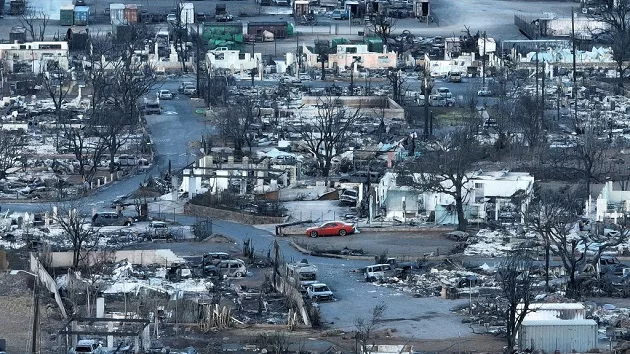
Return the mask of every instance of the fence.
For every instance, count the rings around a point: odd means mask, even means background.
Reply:
[[[274,285],[277,291],[283,294],[288,298],[296,305],[296,309],[299,313],[302,318],[303,323],[307,326],[311,327],[311,323],[305,303],[301,294],[297,289],[288,282],[285,278],[278,274]],[[282,269],[282,267],[279,268]]]
[[[48,290],[54,294],[55,301],[60,309],[61,313],[64,318],[68,318],[67,314],[60,295],[57,289],[57,285],[55,281],[46,270],[37,257],[32,253],[30,255],[30,271],[37,276],[39,280]]]
[[[534,40],[540,38],[540,31],[538,26],[532,23],[533,19],[527,19],[529,18],[519,16],[515,14],[514,17],[514,24],[524,33],[527,38]]]

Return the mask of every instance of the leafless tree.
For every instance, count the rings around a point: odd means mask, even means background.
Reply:
[[[57,123],[63,122],[63,104],[70,92],[73,86],[71,83],[71,74],[66,71],[58,65],[52,65],[52,67],[47,69],[47,71],[40,75],[42,89],[53,102]]]
[[[532,265],[527,256],[519,253],[514,253],[505,258],[498,269],[497,278],[502,290],[506,322],[506,330],[507,352],[511,352],[515,348],[517,334],[526,315],[532,310],[530,306],[534,299],[533,282],[529,275]]]
[[[383,319],[387,307],[385,303],[380,303],[372,307],[369,318],[358,317],[354,322],[354,325],[356,329],[356,335],[361,346],[361,353],[368,354],[373,351],[373,345],[368,344],[372,338],[372,334],[378,327]]]
[[[522,134],[525,145],[532,156],[540,156],[540,152],[547,140],[545,123],[542,119],[540,112],[542,108],[538,102],[530,95],[521,95],[513,101],[511,116],[511,120],[516,131]]]
[[[184,8],[184,0],[176,0],[175,3],[176,15],[175,22],[171,24],[175,31],[174,41],[174,45],[178,54],[178,58],[182,66],[182,71],[187,72],[186,62],[188,55],[186,39],[183,35],[187,33],[187,24],[192,19],[182,18],[182,11]]]
[[[142,62],[131,53],[127,53],[112,64],[114,69],[108,77],[111,81],[111,86],[99,113],[92,117],[94,124],[98,126],[103,138],[107,141],[107,150],[109,157],[110,174],[115,171],[114,159],[117,152],[127,141],[129,135],[135,128],[139,122],[140,114],[138,103],[141,98],[148,93],[156,83],[156,78],[151,67]]]
[[[485,157],[485,150],[477,141],[475,136],[476,126],[466,126],[454,132],[441,141],[431,146],[425,146],[422,150],[420,156],[404,165],[400,171],[398,179],[401,185],[408,185],[422,191],[430,191],[450,195],[454,200],[458,223],[458,230],[462,231],[466,230],[467,220],[464,206],[469,194],[469,182],[473,175],[472,171],[477,163]]]
[[[106,141],[99,136],[98,132],[92,129],[92,134],[89,133],[90,128],[85,126],[78,126],[71,124],[65,124],[60,128],[67,147],[75,157],[78,162],[79,168],[79,174],[82,178],[84,182],[90,183],[97,172],[102,158],[106,150]]]
[[[207,74],[206,81],[204,86],[204,90],[206,103],[210,106],[223,105],[228,98],[228,79],[226,74],[222,73],[217,70],[210,70]]]
[[[630,57],[630,0],[618,0],[612,1],[604,0],[600,0],[597,9],[594,13],[588,15],[593,19],[602,23],[596,28],[591,28],[593,34],[607,36],[610,40],[613,53],[613,59],[617,65],[618,86],[621,90],[624,85],[624,78],[626,73],[630,67],[628,60]]]
[[[343,104],[338,98],[328,97],[318,99],[317,111],[314,116],[310,117],[302,115],[302,125],[298,127],[292,127],[294,131],[301,135],[302,141],[316,160],[318,169],[324,177],[328,177],[332,166],[332,160],[334,156],[342,152],[347,145],[349,134],[355,122],[361,117],[360,108],[353,109],[343,106]]]
[[[565,148],[550,149],[551,162],[557,169],[568,176],[576,176],[585,185],[584,196],[586,199],[590,195],[592,183],[597,183],[614,171],[614,167],[611,163],[610,157],[615,154],[608,141],[599,137],[592,130],[588,129],[583,134],[578,135],[576,140],[572,146]]]
[[[0,179],[5,179],[8,170],[16,166],[20,159],[21,152],[26,141],[24,131],[15,131],[3,130],[0,126]]]
[[[106,59],[113,56],[114,46],[110,37],[96,33],[89,36],[89,52],[87,53],[86,68],[88,83],[92,90],[92,94],[90,98],[90,112],[89,116],[95,116],[98,109],[106,102],[113,91],[114,82],[112,72],[116,66]]]
[[[252,125],[261,118],[261,113],[260,108],[255,101],[248,97],[236,97],[233,104],[231,104],[227,107],[217,110],[212,117],[212,121],[216,124],[224,138],[231,140],[236,154],[240,156],[243,152],[243,148],[247,145],[251,147],[252,140],[254,136],[252,129]]]
[[[317,61],[321,64],[321,80],[324,81],[325,79],[325,66],[328,61],[329,56],[331,49],[326,41],[316,41],[314,49],[314,53],[318,55]]]
[[[406,80],[401,71],[393,68],[390,68],[387,74],[387,78],[388,78],[392,93],[392,99],[397,103],[402,105],[405,96],[406,86]]]
[[[527,226],[540,235],[544,242],[546,251],[545,261],[546,279],[547,288],[549,288],[549,266],[550,252],[559,257],[569,277],[567,284],[567,296],[576,299],[580,298],[580,288],[578,272],[585,256],[585,252],[580,252],[580,245],[583,240],[575,230],[582,215],[582,201],[581,194],[573,188],[565,187],[558,190],[544,189],[537,189],[535,195],[526,212],[525,219]]]
[[[81,262],[85,259],[96,243],[96,238],[98,231],[90,225],[90,218],[82,215],[80,210],[80,205],[71,203],[66,205],[58,205],[56,214],[53,215],[53,222],[57,224],[63,231],[63,235],[71,245],[73,254],[72,263],[72,268],[77,269],[81,266]]]
[[[371,16],[369,26],[368,25],[369,30],[382,39],[383,44],[387,44],[392,32],[396,26],[396,20],[383,11],[380,11]]]
[[[21,25],[26,29],[30,36],[32,41],[44,41],[45,33],[47,27],[50,19],[50,17],[46,12],[42,11],[37,11],[31,7],[27,5],[24,14],[20,15],[18,19]]]

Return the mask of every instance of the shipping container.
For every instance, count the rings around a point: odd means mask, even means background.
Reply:
[[[585,353],[597,348],[597,324],[594,320],[588,319],[575,319],[571,320],[553,319],[549,319],[531,320],[525,319],[522,324],[518,334],[519,350],[524,351],[529,348],[533,351],[543,350],[548,353],[558,352],[563,353]]]
[[[25,43],[26,41],[27,36],[26,32],[26,28],[22,27],[13,27],[10,32],[9,35],[9,39],[11,43],[15,43],[16,41],[19,43]]]
[[[134,24],[138,23],[138,6],[135,4],[126,4],[124,10],[124,18],[126,22],[126,24]]]
[[[124,15],[125,5],[116,3],[118,4],[110,4],[110,16],[111,24],[114,26],[124,25],[127,24]]]
[[[180,23],[183,25],[190,24],[194,24],[195,22],[195,16],[194,5],[191,3],[182,3],[181,7],[180,18]]]
[[[75,9],[74,5],[68,4],[66,5],[61,5],[60,10],[60,25],[63,26],[72,26],[74,23],[74,13]]]
[[[88,25],[89,11],[89,7],[87,6],[76,6],[74,10],[74,24],[80,26],[84,26]]]

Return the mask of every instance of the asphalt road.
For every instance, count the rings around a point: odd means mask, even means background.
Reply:
[[[178,94],[175,99],[168,101],[161,101],[163,108],[163,114],[146,116],[147,128],[150,133],[155,152],[154,166],[144,173],[113,183],[84,198],[81,204],[91,207],[106,207],[117,198],[128,194],[136,190],[140,184],[152,176],[157,176],[167,171],[170,160],[172,170],[176,172],[196,160],[195,150],[191,148],[191,143],[199,141],[203,135],[212,133],[212,127],[207,126],[194,111],[190,104],[190,98]],[[158,90],[164,88],[176,92],[180,83],[186,81],[195,81],[193,76],[182,76],[175,79],[169,79],[158,84],[149,95],[153,96]],[[3,208],[18,211],[32,211],[35,204],[29,203],[4,203]],[[43,208],[55,202],[48,203],[37,203],[38,207]]]

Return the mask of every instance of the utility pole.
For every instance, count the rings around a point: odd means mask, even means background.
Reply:
[[[32,337],[31,350],[32,354],[37,354],[38,331],[39,329],[39,274],[33,274],[34,276],[34,307]],[[39,260],[37,260],[38,268],[39,266]],[[37,272],[39,273],[39,268]]]
[[[535,99],[537,106],[539,103],[539,59],[538,54],[539,48],[537,44],[536,48],[535,67]]]
[[[541,88],[541,112],[540,120],[541,124],[544,124],[545,100],[545,81],[546,73],[545,69],[546,67],[546,63],[544,59],[543,60],[542,67]]]
[[[276,239],[273,246],[274,248],[274,264],[273,277],[273,281],[274,287],[277,287],[277,283],[276,281],[277,275],[279,272],[279,259],[280,261],[279,254],[279,245]]]
[[[486,87],[486,81],[485,83],[486,73],[486,46],[487,36],[486,31],[484,31],[483,36],[484,40],[483,47],[482,66],[482,87]]]
[[[574,121],[576,125],[578,123],[577,118],[577,87],[576,77],[577,73],[576,58],[577,54],[575,36],[574,10],[572,6],[571,11],[571,32],[573,60],[572,65],[573,63],[573,80],[572,95],[574,99]]]
[[[201,41],[199,29],[199,23],[197,23],[197,29],[196,34],[197,38],[196,42],[196,86],[198,92],[200,89],[200,54],[201,50],[200,49]]]
[[[299,77],[299,73],[301,65],[301,56],[299,46],[299,34],[297,34],[296,37],[296,77]]]
[[[429,114],[429,101],[430,89],[429,84],[430,70],[429,66],[425,63],[423,84],[424,88],[424,116],[425,120],[424,129],[424,140],[428,139],[430,133],[430,129],[429,125],[431,124]]]

